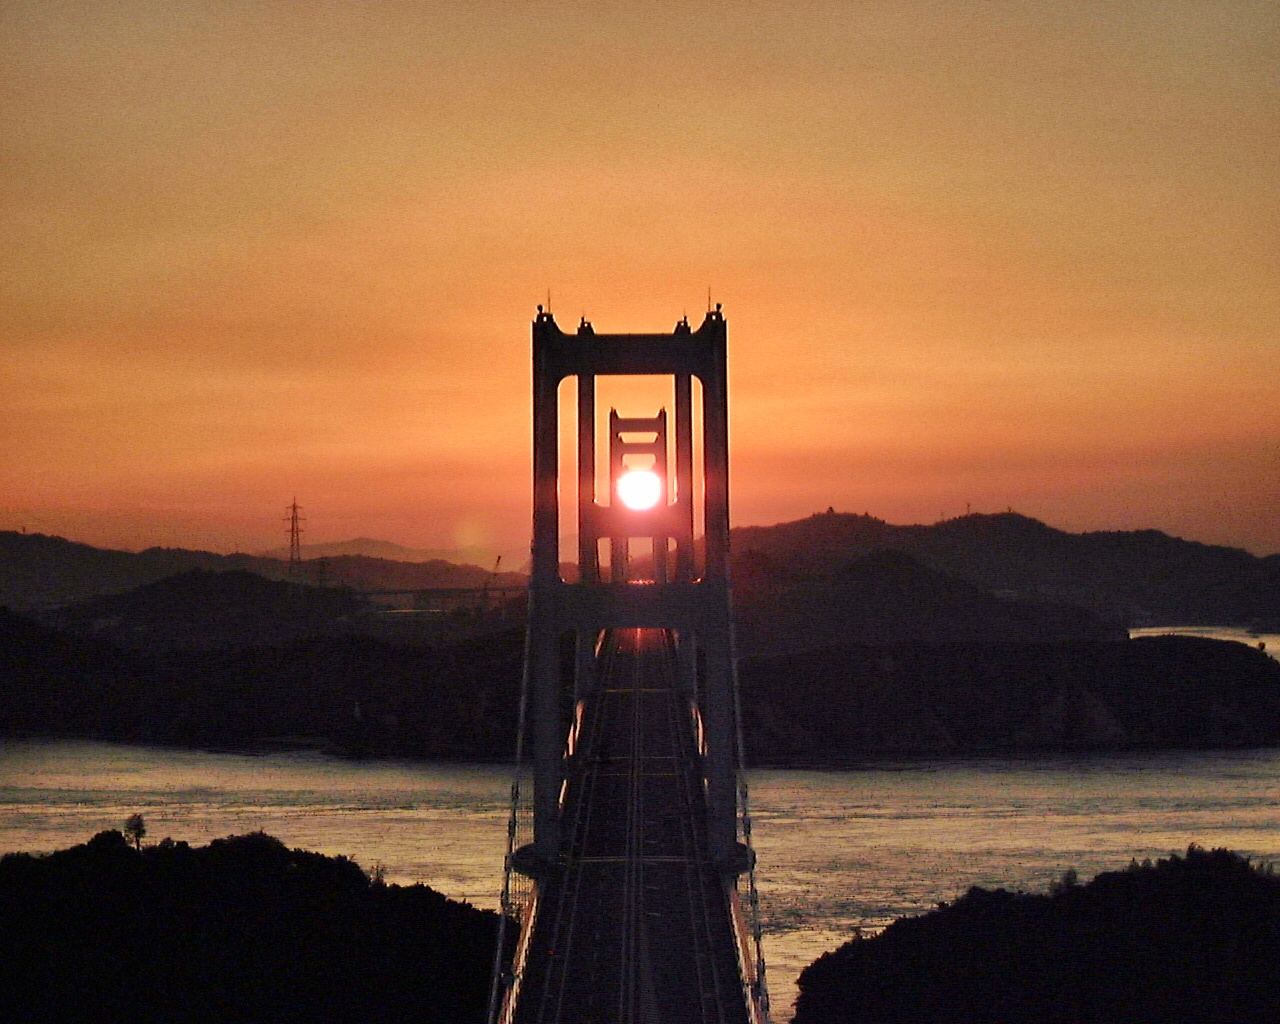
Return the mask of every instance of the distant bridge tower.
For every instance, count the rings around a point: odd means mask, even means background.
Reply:
[[[750,876],[749,908],[756,909],[749,820],[739,776],[740,750],[728,567],[729,510],[726,324],[718,303],[695,331],[684,317],[670,334],[597,334],[584,317],[575,334],[565,334],[541,305],[533,325],[533,531],[526,667],[533,781],[532,842],[518,844],[513,813],[505,909],[525,915],[517,965],[494,1021],[759,1021],[768,1018],[757,925],[753,960],[738,897],[739,876]],[[560,469],[559,394],[568,377],[576,382],[577,571],[565,572],[560,543]],[[666,376],[673,388],[673,431],[665,409],[650,417],[596,416],[598,376]],[[570,962],[563,935],[615,935],[611,916],[637,922],[621,942],[624,965],[611,967],[593,950],[591,971]],[[599,894],[611,885],[608,864],[626,861],[620,887],[655,891],[664,865],[685,863],[675,897],[650,897],[642,912],[625,897]],[[657,477],[657,503],[639,510],[620,501],[619,484],[638,463]],[[700,946],[697,980],[682,979],[679,966],[659,964],[661,947]],[[521,906],[508,899],[512,869],[534,880],[531,901]],[[632,543],[648,542],[652,560],[644,581],[632,579]],[[606,1010],[581,1008],[610,984],[609,972],[625,975]],[[608,465],[608,502],[598,501],[598,461]],[[637,834],[615,837],[597,822],[622,820]],[[679,832],[683,854],[660,857],[643,852],[671,846]],[[677,1007],[685,989],[697,989],[701,1003]],[[680,932],[693,915],[703,922],[691,938]],[[703,556],[695,549],[695,519],[700,520]],[[561,672],[572,650],[572,680]],[[547,939],[554,919],[562,939]],[[519,996],[521,977],[534,992]]]

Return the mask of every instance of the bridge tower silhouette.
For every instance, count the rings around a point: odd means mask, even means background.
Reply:
[[[561,331],[549,310],[539,306],[533,333],[533,539],[524,682],[503,894],[504,918],[519,921],[519,937],[509,965],[500,939],[490,1006],[491,1024],[756,1024],[768,1018],[734,661],[728,564],[729,490],[726,323],[718,303],[695,331],[684,317],[670,334],[597,334],[584,317],[574,335]],[[650,417],[596,416],[597,379],[606,376],[667,377],[674,401],[672,432],[665,407]],[[577,565],[561,558],[561,394],[568,378],[576,380]],[[619,482],[638,469],[657,476],[658,501],[649,508],[629,508],[619,497]],[[647,557],[633,557],[633,545],[649,547]]]

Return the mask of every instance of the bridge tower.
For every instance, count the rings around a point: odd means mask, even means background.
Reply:
[[[584,317],[575,334],[564,333],[541,305],[533,325],[533,534],[526,663],[528,721],[532,750],[532,842],[517,844],[514,816],[507,868],[533,880],[515,967],[495,989],[492,1019],[547,1024],[575,1021],[760,1021],[768,1018],[757,924],[753,957],[738,895],[739,877],[750,876],[749,910],[756,911],[749,819],[740,778],[740,748],[728,565],[729,491],[726,324],[718,303],[695,331],[684,317],[670,334],[597,334]],[[584,863],[645,862],[643,849],[672,851],[675,832],[687,835],[679,855],[648,858],[647,890],[658,887],[659,861],[685,864],[680,899],[696,907],[701,937],[663,934],[658,896],[642,914],[605,899],[582,904]],[[637,935],[618,939],[640,965],[617,968],[630,977],[630,1000],[610,995],[612,1009],[573,1012],[564,1007],[592,999],[571,985],[611,985],[614,981],[581,980],[572,965],[532,962],[568,956],[564,939],[549,940],[554,899],[557,934],[603,934],[599,925],[565,918],[596,914],[638,918]],[[644,418],[596,414],[597,377],[654,376],[670,378],[674,401],[671,432],[666,408]],[[576,568],[560,544],[562,479],[559,396],[567,378],[576,379]],[[702,1002],[680,1011],[661,985],[683,987],[679,969],[646,950],[665,944],[707,944],[698,976]],[[667,817],[628,845],[584,833],[584,818],[640,820],[644,801]],[[639,461],[658,478],[658,501],[640,511],[620,501],[618,483]],[[632,580],[632,544],[646,540],[651,551],[645,580]],[[624,770],[631,771],[631,796],[599,797]],[[670,740],[653,740],[654,721],[666,715],[673,724]],[[687,777],[678,797],[658,776]],[[628,711],[608,710],[630,685]],[[560,984],[557,999],[528,989]],[[598,465],[607,464],[607,490],[597,487]],[[602,874],[584,884],[597,889],[611,885]],[[607,438],[607,458],[598,459],[597,444]],[[587,799],[612,803],[584,811]],[[615,751],[631,743],[630,761]],[[646,761],[665,765],[660,773],[644,767]],[[572,912],[560,906],[574,891]],[[648,753],[638,753],[643,731]]]

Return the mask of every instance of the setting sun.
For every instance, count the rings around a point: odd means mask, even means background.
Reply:
[[[624,505],[633,510],[642,511],[654,507],[659,501],[662,495],[663,484],[659,475],[650,470],[632,470],[620,477],[617,482],[618,496]]]

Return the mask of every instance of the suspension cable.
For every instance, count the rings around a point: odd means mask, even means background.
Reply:
[[[530,674],[530,631],[526,625],[524,638],[515,753],[515,767],[510,793],[510,810],[508,822],[503,882],[500,897],[498,931],[494,956],[487,1018],[488,1024],[497,1024],[499,993],[502,986],[507,924],[511,898],[512,856],[515,852],[523,765],[523,753]],[[533,594],[530,590],[527,600],[526,621],[529,617]]]
[[[766,966],[763,952],[762,929],[755,865],[748,784],[746,774],[745,746],[733,615],[730,607],[729,626],[729,654],[738,758],[738,791],[744,843],[751,852],[748,862],[748,906],[756,963],[755,994],[763,1024],[768,1024],[770,1017],[769,995],[766,980]]]

